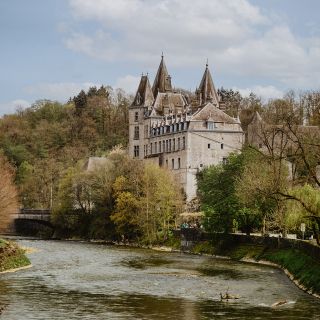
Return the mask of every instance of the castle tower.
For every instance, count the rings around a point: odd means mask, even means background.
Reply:
[[[146,145],[145,140],[149,137],[149,133],[150,127],[144,120],[144,119],[148,112],[154,101],[154,98],[149,80],[147,75],[142,75],[134,100],[132,104],[129,109],[129,155],[134,158],[143,159],[145,152]]]
[[[219,105],[219,98],[215,88],[214,85],[210,71],[208,67],[208,63],[206,63],[206,67],[199,87],[197,91],[197,95],[198,101],[200,105],[204,105],[209,102],[210,102],[218,107]]]
[[[172,92],[171,77],[168,73],[164,60],[164,57],[162,53],[161,60],[152,88],[153,94],[156,99],[158,92],[164,93],[167,92]]]

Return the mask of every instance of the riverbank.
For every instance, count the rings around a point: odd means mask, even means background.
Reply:
[[[223,242],[216,243],[208,241],[202,241],[195,244],[189,251],[196,254],[204,254],[228,257],[234,260],[247,262],[251,262],[263,264],[267,264],[281,268],[298,287],[304,291],[315,296],[315,297],[320,298],[320,262],[300,250],[289,248],[284,249],[282,248],[271,248],[265,245],[237,243]]]
[[[29,260],[26,256],[24,250],[19,247],[13,242],[1,239],[0,240],[0,273],[19,270],[23,268],[29,267],[31,265]]]

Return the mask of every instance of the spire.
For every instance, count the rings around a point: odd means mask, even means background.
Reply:
[[[148,75],[143,75],[142,73],[141,78],[134,101],[132,105],[135,106],[151,106],[154,101],[154,98],[151,87],[148,77]]]
[[[161,56],[161,60],[155,79],[152,88],[153,94],[155,98],[159,92],[172,92],[171,78],[168,73],[164,60],[163,52]]]
[[[219,101],[219,99],[215,88],[213,82],[210,71],[208,65],[208,59],[207,59],[205,71],[202,78],[198,91],[198,98],[200,102],[200,105],[204,104],[208,102],[211,102],[217,105],[218,105]]]

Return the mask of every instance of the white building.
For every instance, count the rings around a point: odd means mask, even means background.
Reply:
[[[223,105],[213,83],[211,75],[207,65],[199,86],[194,95],[190,95],[176,91],[172,88],[171,79],[162,57],[152,88],[149,82],[148,75],[142,75],[134,101],[129,110],[129,154],[134,158],[152,161],[172,171],[180,183],[186,194],[188,202],[196,196],[196,173],[206,166],[223,162],[230,152],[239,151],[244,141],[244,136],[239,119],[232,118],[221,110]]]

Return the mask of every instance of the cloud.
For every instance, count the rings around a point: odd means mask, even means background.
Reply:
[[[119,88],[123,89],[128,93],[135,93],[138,87],[140,79],[140,77],[136,77],[131,75],[126,75],[126,76],[118,78],[114,86],[114,88]]]
[[[258,6],[254,5],[248,0],[197,0],[196,5],[193,0],[94,0],[68,0],[74,19],[68,27],[62,28],[65,45],[71,50],[82,53],[91,57],[111,62],[118,61],[133,62],[147,68],[153,68],[157,65],[161,51],[170,57],[170,65],[181,68],[198,66],[201,61],[208,57],[215,70],[221,74],[270,81],[287,88],[303,88],[320,86],[320,38],[314,37],[310,39],[295,35],[288,25],[273,13],[262,12]],[[90,24],[89,33],[85,27]]]
[[[14,113],[17,109],[21,108],[23,109],[29,107],[30,107],[31,104],[27,101],[22,99],[18,99],[16,100],[0,104],[0,115],[9,114],[10,114]]]
[[[284,94],[283,91],[282,91],[271,85],[267,86],[261,86],[257,85],[259,86],[255,86],[248,88],[238,88],[234,87],[233,90],[238,91],[240,92],[242,96],[247,97],[252,93],[253,93],[262,98],[263,101],[267,101],[268,99],[275,98],[282,98]]]
[[[82,89],[87,91],[90,87],[95,86],[100,87],[101,85],[89,82],[82,83],[65,82],[61,83],[42,83],[25,87],[24,90],[27,94],[38,97],[38,99],[46,99],[53,100],[64,101],[73,96],[78,94]]]

